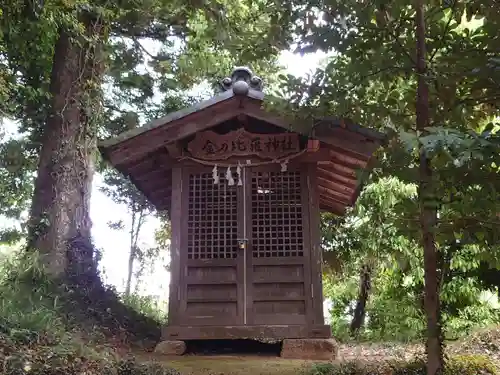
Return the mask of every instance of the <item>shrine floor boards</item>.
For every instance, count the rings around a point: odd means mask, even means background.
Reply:
[[[209,356],[187,355],[179,357],[169,357],[152,355],[141,359],[145,361],[154,361],[163,363],[166,366],[176,369],[184,375],[301,375],[307,372],[315,363],[319,363],[322,361],[295,360],[269,356],[249,355],[245,356]]]

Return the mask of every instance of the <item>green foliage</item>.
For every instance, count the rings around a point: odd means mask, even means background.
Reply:
[[[14,253],[4,258],[0,270],[0,320],[3,333],[8,335],[15,340],[26,341],[38,340],[40,336],[48,335],[61,336],[64,331],[63,321],[57,313],[58,301],[52,297],[55,287],[54,283],[47,276],[36,253],[30,254]]]
[[[154,296],[146,296],[133,293],[127,296],[123,295],[123,300],[124,304],[130,307],[142,315],[150,318],[161,324],[166,324],[168,320],[168,313],[166,310],[166,305],[160,301]]]
[[[30,200],[33,188],[33,175],[31,171],[34,169],[35,162],[35,158],[26,151],[27,142],[23,139],[6,139],[6,140],[0,143],[0,217],[11,221],[17,223],[21,220],[29,207]],[[23,235],[23,230],[20,226],[10,225],[0,229],[0,243],[5,243],[12,244],[20,240]]]
[[[68,307],[73,306],[70,300],[78,297],[68,289],[48,276],[37,253],[14,252],[3,256],[0,271],[0,367],[4,375],[19,375],[28,373],[38,375],[66,374],[111,375],[142,375],[151,374],[176,375],[177,371],[154,364],[142,364],[136,361],[119,359],[110,344],[105,344],[99,334],[101,327],[87,329],[81,320],[79,325],[73,324],[78,311],[74,311],[71,322],[67,320]],[[86,303],[87,314],[94,310],[96,314],[104,315],[106,309],[114,311],[113,321],[131,319],[133,324],[137,324],[140,316],[122,317],[117,315],[127,310],[119,310],[117,306],[107,301],[101,311],[97,310],[103,302],[95,301],[95,295],[93,303]],[[138,303],[144,311],[148,305],[146,299]],[[83,312],[83,306],[77,306]],[[129,328],[125,326],[122,330]]]
[[[30,8],[31,1],[8,0],[3,3],[0,15],[0,121],[6,117],[19,122],[19,132],[24,135],[23,142],[9,144],[9,167],[0,162],[0,204],[0,214],[5,210],[13,210],[30,205],[34,172],[37,165],[37,159],[44,137],[45,123],[51,110],[50,80],[54,59],[55,43],[61,30],[69,31],[75,39],[89,41],[85,34],[84,15],[102,19],[106,27],[101,39],[89,42],[103,46],[105,51],[105,73],[102,81],[90,82],[91,88],[102,88],[105,93],[103,98],[86,96],[87,115],[98,122],[90,135],[105,138],[171,112],[192,103],[195,95],[186,92],[208,79],[210,85],[215,85],[237,65],[250,64],[259,75],[272,77],[276,69],[276,58],[279,48],[287,45],[290,33],[282,32],[288,28],[286,17],[279,12],[280,3],[272,1],[219,1],[215,3],[153,0],[116,2],[44,1],[36,11]],[[2,145],[2,157],[6,146]],[[13,166],[22,167],[12,171]]]
[[[324,258],[328,262],[324,278],[325,294],[334,303],[331,312],[333,335],[344,341],[350,338],[349,326],[359,287],[359,269],[368,262],[373,266],[372,287],[366,310],[367,320],[357,339],[364,340],[408,341],[422,338],[425,330],[425,318],[423,312],[423,274],[422,251],[415,233],[416,201],[415,186],[393,178],[381,178],[366,186],[353,210],[342,220],[327,215],[323,217],[323,245],[326,250]],[[477,328],[494,324],[500,320],[500,310],[483,298],[486,292],[495,297],[498,288],[491,284],[487,286],[481,281],[486,274],[480,260],[494,258],[492,254],[498,254],[498,247],[478,240],[464,244],[455,241],[455,236],[446,237],[443,230],[439,239],[456,242],[452,245],[443,245],[442,271],[444,275],[441,288],[442,310],[446,337],[453,338],[465,335]],[[480,229],[468,228],[475,233],[479,229],[486,235],[482,238],[495,237],[495,229],[483,225]],[[450,209],[441,209],[441,217],[452,214]]]
[[[141,363],[133,359],[126,360],[118,358],[104,348],[100,348],[100,352],[89,353],[90,350],[80,343],[80,347],[63,345],[54,346],[48,345],[34,347],[30,349],[18,346],[7,337],[0,334],[0,364],[3,370],[2,375],[22,375],[26,374],[43,375],[53,375],[57,374],[74,375],[86,374],[91,375],[180,375],[179,371],[154,363]]]
[[[410,363],[390,363],[368,364],[362,364],[355,362],[351,362],[339,364],[332,364],[328,363],[315,365],[308,375],[409,375],[426,375],[425,361],[418,360]],[[484,356],[475,355],[473,356],[459,356],[453,357],[447,361],[443,375],[471,375],[482,374],[495,375],[499,373],[497,367],[489,358]]]

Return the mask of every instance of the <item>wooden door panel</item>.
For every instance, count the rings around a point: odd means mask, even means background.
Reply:
[[[219,172],[220,183],[215,184],[211,170],[206,168],[185,169],[184,182],[187,211],[182,246],[185,267],[181,284],[181,325],[199,326],[214,325],[236,325],[243,324],[242,310],[244,301],[241,290],[242,278],[242,259],[237,240],[241,229],[238,218],[238,204],[241,194],[237,185],[230,186],[224,179],[225,170]]]
[[[307,194],[304,190],[306,178],[305,174],[298,168],[283,172],[278,168],[255,169],[251,170],[251,178],[248,182],[251,186],[251,194],[248,213],[250,244],[249,249],[248,296],[248,313],[251,323],[259,325],[307,324],[311,318],[309,257],[308,226],[308,211],[303,199],[307,199]]]
[[[187,208],[182,230],[181,250],[182,264],[179,319],[181,325],[195,326],[222,325],[305,325],[312,321],[309,225],[307,182],[307,174],[298,168],[283,172],[277,167],[254,168],[244,168],[242,186],[229,186],[225,178],[225,171],[220,171],[218,185],[214,183],[211,169],[185,170],[183,182],[183,200]],[[248,238],[247,249],[238,249],[238,239]]]

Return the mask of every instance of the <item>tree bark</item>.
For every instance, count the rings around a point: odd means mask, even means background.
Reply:
[[[437,221],[437,208],[428,204],[433,200],[432,175],[432,166],[425,150],[421,148],[420,155],[420,164],[419,171],[420,179],[418,188],[420,208],[420,221],[422,237],[422,244],[424,251],[424,303],[427,320],[427,339],[426,343],[427,361],[427,375],[442,374],[444,363],[441,339],[439,285],[438,264],[438,259],[434,233]],[[418,77],[416,108],[416,126],[418,130],[423,132],[429,125],[429,90],[426,76],[427,72],[424,10],[425,6],[425,0],[416,0],[415,6],[416,16],[416,34],[417,46],[416,50],[417,60],[416,70]]]
[[[99,91],[104,65],[101,57],[104,26],[100,20],[85,15],[82,19],[88,37],[97,37],[91,45],[81,37],[70,34],[68,30],[61,29],[55,46],[50,87],[51,98],[51,107],[44,131],[31,210],[28,247],[41,251],[45,263],[51,275],[55,277],[61,276],[67,269],[68,261],[72,256],[68,251],[75,242],[83,245],[86,254],[78,254],[77,259],[93,257],[91,241],[91,221],[89,215],[91,188],[94,169],[94,160],[96,148],[96,133],[92,118],[99,109],[94,107],[101,103],[96,95]]]
[[[365,320],[366,312],[366,305],[368,301],[371,288],[371,267],[367,265],[363,265],[361,270],[360,277],[360,284],[359,293],[353,317],[350,328],[351,335],[355,335],[360,329],[363,325]]]

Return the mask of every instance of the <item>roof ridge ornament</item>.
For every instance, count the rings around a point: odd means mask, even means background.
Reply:
[[[263,82],[261,78],[253,74],[253,72],[247,67],[235,67],[230,77],[227,77],[222,80],[221,84],[223,91],[227,91],[232,89],[235,95],[247,95],[250,89],[258,91],[262,91]]]

